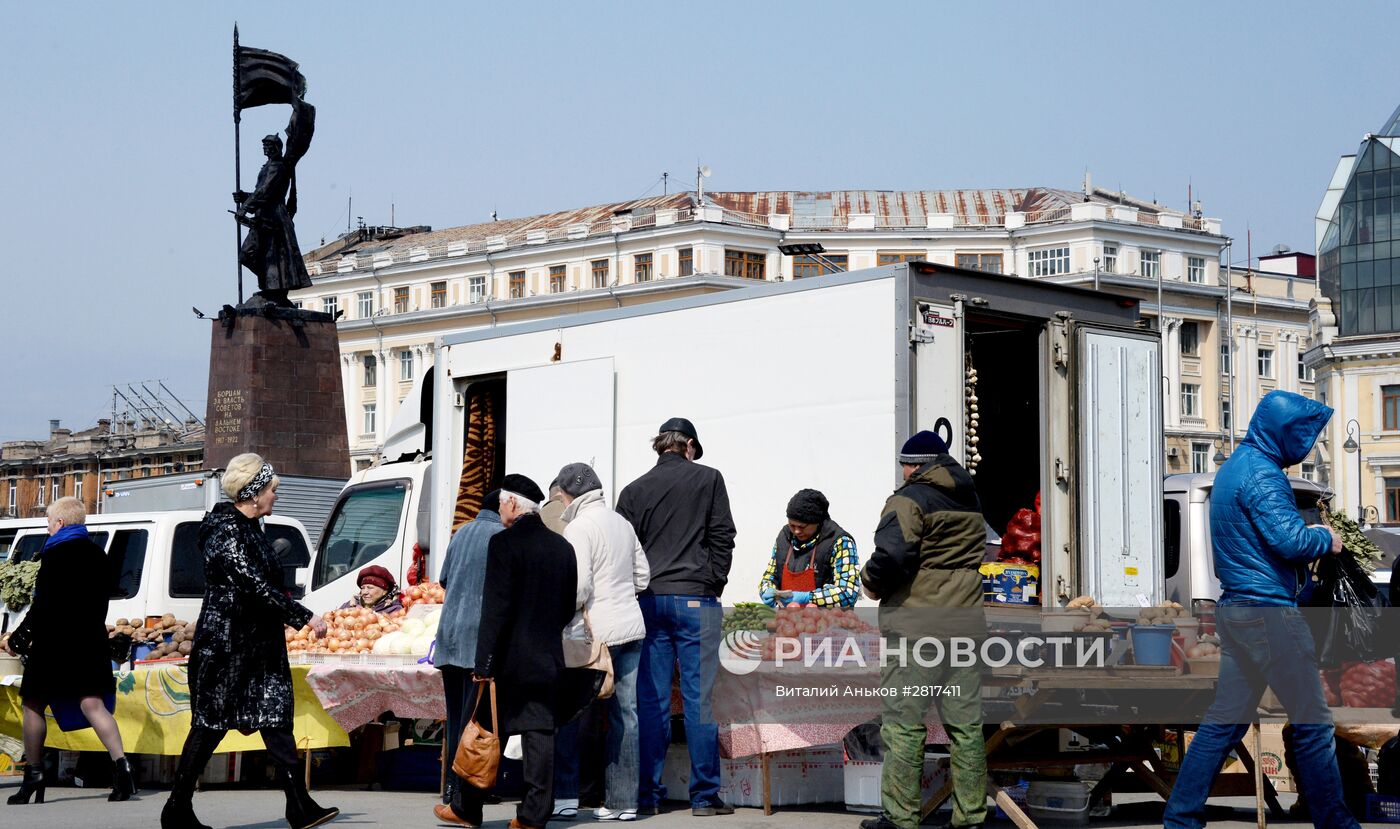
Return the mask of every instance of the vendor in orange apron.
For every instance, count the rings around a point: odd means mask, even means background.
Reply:
[[[853,607],[860,593],[859,564],[855,542],[851,536],[830,518],[828,500],[820,491],[804,488],[794,495],[787,505],[787,522],[778,533],[767,568],[759,584],[760,598],[771,607],[783,606]]]

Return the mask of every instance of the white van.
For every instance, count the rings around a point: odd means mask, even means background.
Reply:
[[[86,524],[92,540],[107,551],[111,588],[107,622],[120,618],[137,619],[172,612],[177,618],[192,621],[198,616],[205,585],[203,559],[198,544],[198,530],[205,514],[200,511],[186,510],[145,513],[89,515]],[[305,528],[298,520],[273,514],[265,520],[266,531],[271,540],[285,539],[290,545],[284,558],[286,582],[296,597],[304,591],[306,574],[310,559],[310,546]],[[33,560],[48,537],[45,518],[17,520],[7,561],[15,563]],[[12,612],[0,604],[0,630],[13,629],[25,612]]]
[[[1201,474],[1183,474],[1167,476],[1164,482],[1164,557],[1167,599],[1195,609],[1202,604],[1214,605],[1221,593],[1220,583],[1215,574],[1210,528],[1210,496],[1215,473]],[[1289,482],[1293,489],[1299,511],[1308,524],[1322,523],[1318,503],[1332,493],[1317,484],[1301,478],[1291,477]]]

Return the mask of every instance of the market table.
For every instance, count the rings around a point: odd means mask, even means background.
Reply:
[[[126,752],[134,754],[179,755],[190,728],[190,698],[185,660],[137,665],[134,670],[114,672],[117,680],[115,716]],[[295,701],[293,732],[297,747],[302,750],[349,746],[348,733],[327,714],[307,683],[308,666],[292,666]],[[18,685],[20,677],[6,677],[0,691],[0,733],[17,738],[22,737],[22,708]],[[91,727],[70,732],[60,731],[50,715],[46,746],[69,751],[106,751]],[[264,750],[260,734],[245,735],[231,730],[216,749],[217,753]]]
[[[445,693],[440,671],[431,665],[419,664],[380,666],[332,662],[307,666],[306,684],[328,716],[347,732],[373,721],[389,710],[399,717],[446,720]]]

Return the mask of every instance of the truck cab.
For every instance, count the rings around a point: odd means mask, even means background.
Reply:
[[[203,556],[198,545],[198,531],[205,513],[193,509],[161,512],[89,515],[86,524],[92,541],[107,552],[109,572],[95,576],[110,579],[108,623],[120,618],[136,619],[172,613],[181,619],[194,620],[198,615],[205,587]],[[290,545],[284,557],[285,581],[298,598],[304,587],[310,558],[310,545],[305,527],[296,519],[274,514],[264,521],[265,531],[273,542],[284,538]],[[14,564],[35,560],[47,538],[46,520],[40,517],[13,522],[15,533],[4,562]],[[14,612],[0,604],[0,629],[12,629],[23,617],[26,608]],[[75,574],[74,578],[95,577],[90,574]]]
[[[1221,593],[1220,584],[1215,574],[1210,526],[1210,499],[1215,473],[1170,475],[1165,478],[1163,492],[1164,571],[1167,599],[1188,607],[1217,601]],[[1308,524],[1321,523],[1319,502],[1332,494],[1314,482],[1290,476],[1289,482],[1293,489],[1299,511]]]

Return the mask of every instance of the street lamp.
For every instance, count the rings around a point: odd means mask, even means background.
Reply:
[[[846,270],[824,256],[825,248],[821,243],[784,243],[777,246],[780,253],[787,256],[809,256],[830,273],[838,273]]]
[[[1094,269],[1094,287],[1097,292],[1100,288],[1099,269],[1100,261],[1099,257],[1095,256],[1093,259]]]
[[[1218,467],[1224,463],[1229,458],[1223,452],[1223,439],[1217,446],[1217,450],[1212,459],[1215,465]]]
[[[1356,453],[1357,461],[1358,478],[1357,485],[1357,520],[1358,524],[1363,521],[1362,494],[1362,456],[1359,440],[1359,424],[1357,420],[1351,418],[1346,425],[1347,438],[1342,447],[1347,453]]]

